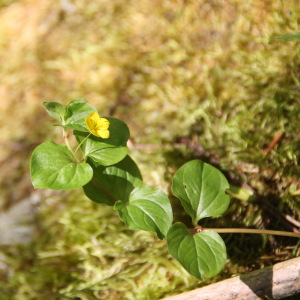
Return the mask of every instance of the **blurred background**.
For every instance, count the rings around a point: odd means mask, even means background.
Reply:
[[[60,128],[53,127],[54,120],[45,112],[42,102],[55,101],[65,104],[76,98],[84,98],[99,111],[100,115],[118,117],[128,124],[131,132],[130,154],[139,165],[146,184],[161,188],[170,194],[170,178],[182,164],[192,159],[199,158],[214,165],[223,171],[232,185],[233,200],[228,211],[223,217],[204,221],[202,225],[214,227],[240,227],[295,231],[300,229],[300,170],[299,165],[300,143],[300,36],[299,32],[300,8],[298,0],[279,1],[195,0],[93,0],[0,0],[0,169],[0,299],[157,299],[270,265],[300,255],[298,239],[281,237],[222,234],[228,248],[228,262],[222,272],[213,279],[200,282],[189,275],[168,254],[165,241],[159,241],[153,233],[127,230],[112,208],[94,203],[86,198],[81,190],[65,191],[33,190],[29,174],[29,160],[34,147],[47,140],[63,143]],[[191,222],[171,195],[176,220]]]

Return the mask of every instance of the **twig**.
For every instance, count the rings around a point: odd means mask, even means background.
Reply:
[[[299,233],[300,231],[291,224],[295,225],[286,218],[286,215],[283,215],[280,211],[280,210],[275,207],[267,201],[264,200],[266,199],[261,198],[256,200],[257,203],[261,203],[262,205],[266,207],[266,212],[276,218],[288,229],[293,231],[294,232]]]
[[[279,141],[283,135],[283,132],[277,132],[274,137],[272,141],[270,143],[268,147],[264,152],[264,156],[266,156],[275,146]]]
[[[300,222],[297,220],[296,220],[289,215],[285,214],[284,217],[285,219],[291,223],[299,228],[300,228]]]
[[[295,295],[300,293],[300,280],[299,276],[300,264],[300,257],[298,257],[262,269],[251,272],[247,274],[228,279],[200,288],[184,293],[166,298],[163,300],[204,300],[213,299],[232,300],[271,299],[280,299]]]

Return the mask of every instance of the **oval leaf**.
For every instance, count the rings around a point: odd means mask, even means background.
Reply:
[[[84,191],[88,198],[98,203],[105,203],[109,205],[113,205],[117,200],[121,200],[125,202],[129,201],[129,196],[132,190],[136,187],[142,185],[142,177],[140,172],[137,166],[133,160],[127,155],[123,160],[116,164],[112,166],[106,167],[99,163],[88,160],[94,171],[94,175],[92,180],[87,184],[83,187]]]
[[[65,112],[65,109],[63,105],[59,103],[55,102],[44,102],[43,105],[50,116],[56,119],[61,122],[63,121]]]
[[[56,190],[64,190],[77,188],[81,187],[91,180],[93,175],[93,171],[90,165],[86,163],[76,164],[73,159],[71,154],[65,145],[56,144],[53,142],[46,142],[36,147],[32,154],[30,165],[32,185],[36,188],[44,188]]]
[[[204,277],[210,278],[214,276],[222,270],[226,261],[226,247],[221,237],[216,232],[209,230],[205,230],[199,233],[192,235],[183,223],[175,223],[168,232],[167,237],[167,242],[169,251],[172,256],[181,263],[182,266],[191,274],[198,279],[203,281]]]
[[[169,199],[163,191],[146,186],[142,186],[133,190],[130,196],[128,205],[121,201],[117,202],[114,207],[119,213],[121,220],[131,229],[135,229],[156,232],[158,237],[161,239],[166,235],[172,223],[173,217],[171,205]]]
[[[179,198],[186,212],[192,217],[194,224],[198,223],[199,220],[205,217],[220,215],[226,211],[230,201],[230,197],[224,191],[230,187],[225,176],[216,168],[199,160],[193,160],[182,166],[175,174],[172,181],[172,191],[175,196]]]
[[[100,163],[105,166],[107,166],[115,164],[124,159],[124,158],[128,153],[128,149],[127,147],[123,147],[119,146],[121,147],[111,147],[103,148],[100,150],[93,152],[88,155],[91,158],[95,161]]]
[[[91,113],[95,111],[96,111],[96,109],[87,103],[85,99],[76,99],[72,101],[66,106],[66,110],[64,118],[64,123],[65,127],[70,128],[75,130],[87,132],[88,130],[85,123],[85,117],[86,117]]]
[[[110,123],[109,129],[110,133],[110,137],[107,139],[105,139],[91,135],[84,141],[81,147],[85,155],[91,158],[96,162],[98,162],[106,166],[114,164],[120,161],[127,155],[128,151],[126,144],[130,136],[129,130],[126,124],[122,121],[116,118],[106,117]],[[78,142],[80,143],[90,134],[83,132],[79,131],[75,131],[74,134]]]

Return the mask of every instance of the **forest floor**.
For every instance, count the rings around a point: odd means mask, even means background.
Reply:
[[[135,1],[113,0],[94,1],[82,0],[0,0],[0,146],[0,299],[157,299],[276,263],[300,255],[299,241],[294,238],[246,235],[222,235],[227,246],[228,262],[222,272],[212,279],[200,282],[188,274],[168,254],[165,241],[159,241],[153,233],[127,230],[112,208],[98,205],[87,199],[80,190],[58,192],[33,189],[30,181],[29,168],[30,155],[37,145],[47,140],[62,142],[60,129],[52,126],[53,122],[42,106],[42,102],[55,101],[65,104],[76,98],[84,98],[103,115],[119,118],[128,124],[131,132],[130,153],[138,163],[147,184],[161,188],[170,195],[170,178],[182,164],[197,157],[221,169],[235,189],[229,211],[220,218],[208,220],[200,225],[218,227],[240,227],[295,231],[300,230],[300,129],[300,47],[299,32],[300,10],[298,1],[241,1],[175,0],[159,1],[147,0]],[[171,195],[176,220],[190,221]]]

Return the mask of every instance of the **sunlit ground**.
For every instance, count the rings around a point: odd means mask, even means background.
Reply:
[[[46,140],[62,142],[61,129],[52,127],[53,121],[42,108],[43,101],[56,101],[65,104],[74,98],[84,98],[99,110],[101,115],[120,118],[128,124],[131,132],[130,152],[139,165],[147,184],[161,188],[170,193],[170,179],[179,166],[190,159],[199,158],[211,163],[222,170],[232,184],[243,187],[256,195],[254,202],[233,199],[230,209],[222,218],[206,221],[205,225],[217,227],[240,227],[263,228],[292,231],[299,228],[300,188],[299,180],[300,130],[300,72],[299,39],[277,39],[281,35],[299,33],[300,9],[298,0],[290,1],[187,1],[61,0],[0,0],[0,168],[0,299],[157,299],[215,281],[262,267],[299,255],[297,239],[240,235],[222,235],[228,248],[228,262],[223,272],[212,280],[200,282],[189,275],[169,256],[165,243],[151,233],[127,230],[111,208],[93,203],[81,191],[59,192],[32,189],[29,175],[29,157],[34,148]],[[175,219],[190,222],[187,216],[176,212]],[[173,199],[175,209],[179,204]]]

